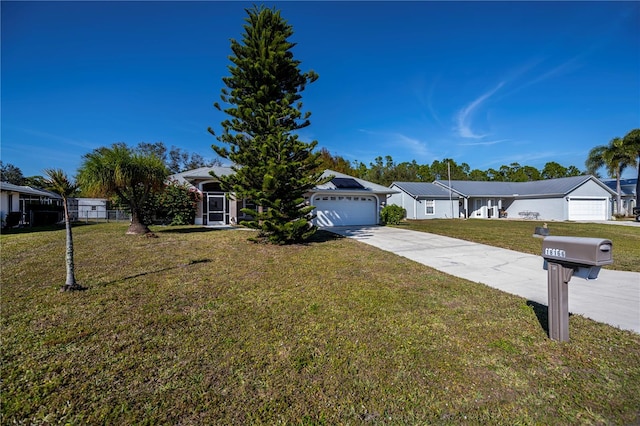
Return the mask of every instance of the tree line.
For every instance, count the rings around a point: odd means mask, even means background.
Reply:
[[[436,180],[460,180],[522,182],[576,176],[586,174],[573,165],[566,167],[556,162],[547,162],[542,169],[520,164],[516,162],[507,165],[503,165],[497,169],[490,168],[486,170],[473,169],[465,162],[459,164],[453,159],[434,160],[431,164],[418,164],[416,160],[409,162],[396,163],[391,156],[378,157],[368,165],[359,161],[351,162],[338,155],[331,154],[325,147],[320,150],[321,167],[367,180],[387,187],[393,182],[432,182]]]

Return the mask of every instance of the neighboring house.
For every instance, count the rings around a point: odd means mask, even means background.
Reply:
[[[380,209],[387,203],[387,196],[398,191],[331,170],[326,170],[321,177],[335,176],[332,180],[316,187],[305,196],[310,205],[316,206],[314,212],[317,216],[314,222],[317,226],[325,227],[349,225],[373,225],[379,223]],[[204,167],[172,175],[168,179],[192,186],[202,194],[202,201],[199,205],[196,214],[195,223],[199,225],[215,226],[235,224],[248,218],[240,211],[244,208],[256,209],[249,200],[237,200],[232,193],[224,192],[219,181],[209,174],[212,170],[217,176],[225,176],[233,174],[232,167]]]
[[[108,219],[108,200],[100,198],[70,198],[68,201],[69,213],[72,221],[73,220]]]
[[[637,197],[636,190],[637,178],[633,178],[629,179],[621,179],[620,183],[621,185],[621,192],[624,214],[631,215],[634,207],[637,207]],[[616,179],[602,179],[601,181],[611,189],[614,191],[615,195],[612,200],[612,211],[617,214],[617,207],[616,198],[617,194],[616,183]]]
[[[400,192],[390,195],[387,203],[397,205],[405,209],[407,218],[414,219],[455,218],[460,217],[460,203],[461,197],[457,192],[451,191],[433,183],[421,182],[393,182],[389,187]]]
[[[496,218],[505,215],[510,218],[518,218],[562,221],[567,220],[611,220],[611,200],[616,193],[594,176],[577,176],[572,177],[526,182],[490,182],[468,181],[451,181],[451,189],[462,197],[462,205],[461,210],[466,218]],[[445,189],[449,188],[449,181],[435,181],[434,183]]]
[[[0,217],[4,223],[9,215],[16,216],[19,212],[19,224],[24,225],[34,225],[34,212],[47,212],[47,206],[62,206],[62,197],[52,192],[25,186],[16,185],[5,182],[0,182]],[[56,212],[60,209],[52,208],[51,210]]]

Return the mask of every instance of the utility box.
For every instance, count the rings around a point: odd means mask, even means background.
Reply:
[[[612,255],[613,249],[611,241],[607,239],[576,237],[548,236],[543,239],[542,250],[542,255],[545,261],[544,267],[548,272],[548,307],[549,337],[554,340],[563,341],[569,341],[568,284],[572,277],[576,276],[588,279],[596,279],[602,266],[614,263]]]

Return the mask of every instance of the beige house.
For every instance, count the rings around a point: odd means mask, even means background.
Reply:
[[[380,209],[386,204],[388,195],[398,192],[396,190],[327,169],[322,176],[326,177],[333,176],[332,180],[324,184],[317,186],[305,196],[309,204],[316,207],[314,213],[318,216],[314,220],[315,224],[321,227],[356,225],[377,225],[380,220]],[[241,211],[244,208],[256,208],[249,201],[236,199],[233,194],[223,190],[219,181],[212,176],[210,171],[219,176],[226,176],[235,173],[231,167],[204,167],[172,175],[168,179],[190,185],[202,194],[202,201],[198,207],[195,220],[195,224],[209,226],[221,226],[237,224],[246,218]]]

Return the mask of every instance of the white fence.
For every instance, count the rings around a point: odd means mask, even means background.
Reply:
[[[69,213],[72,221],[93,222],[108,222],[131,221],[131,215],[129,211],[119,209],[115,210],[108,210],[104,208],[98,208],[96,209],[90,209],[70,210]]]

